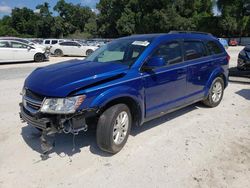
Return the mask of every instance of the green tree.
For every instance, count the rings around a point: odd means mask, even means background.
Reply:
[[[37,15],[36,13],[37,18],[36,29],[36,36],[39,37],[45,37],[43,38],[49,37],[51,36],[53,32],[53,28],[55,24],[55,22],[51,12],[49,10],[49,5],[46,1],[44,4],[38,5],[37,4],[36,8],[38,11]]]

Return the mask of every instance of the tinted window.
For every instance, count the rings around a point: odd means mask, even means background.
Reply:
[[[223,52],[223,51],[217,43],[213,41],[208,41],[206,45],[207,45],[208,51],[209,49],[210,54],[219,54]]]
[[[64,42],[60,43],[60,45],[65,46],[69,46],[69,42]]]
[[[196,41],[185,41],[184,44],[184,50],[185,56],[185,60],[190,60],[200,58],[207,55],[206,52],[206,50],[202,42]]]
[[[55,44],[59,41],[56,40],[52,40],[52,44]]]
[[[169,65],[178,63],[182,62],[182,56],[181,47],[179,43],[177,42],[170,42],[172,43],[163,44],[159,46],[153,54],[152,57],[158,56],[156,57],[162,57],[165,61],[166,65]]]
[[[46,39],[45,44],[50,44],[50,42],[51,41],[47,40]]]
[[[28,46],[24,44],[16,42],[11,42],[12,49],[13,48],[27,48]]]
[[[0,48],[8,48],[9,47],[9,43],[6,41],[1,41],[0,44]]]
[[[79,44],[75,42],[68,42],[68,45],[71,46],[79,46]]]

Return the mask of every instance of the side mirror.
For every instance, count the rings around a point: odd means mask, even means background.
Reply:
[[[149,59],[148,60],[143,66],[143,70],[148,71],[146,70],[151,70],[155,68],[161,67],[166,65],[165,62],[165,61],[162,57],[154,56],[156,57],[152,57]]]
[[[29,45],[27,48],[28,51],[32,49],[31,48]]]

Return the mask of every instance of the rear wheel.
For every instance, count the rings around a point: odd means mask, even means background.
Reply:
[[[221,101],[223,97],[224,91],[224,82],[222,78],[220,77],[216,77],[218,78],[215,78],[211,85],[208,96],[207,97],[207,98],[202,102],[206,105],[210,107],[214,107],[218,106]]]
[[[88,56],[93,53],[93,50],[89,49],[86,51],[86,56]]]
[[[54,55],[57,56],[63,56],[63,54],[62,50],[58,49],[57,48],[54,52]]]
[[[43,54],[41,53],[37,53],[36,55],[35,53],[34,60],[36,62],[41,62],[45,60],[43,59],[45,59]]]
[[[109,108],[103,112],[98,121],[96,134],[97,144],[99,148],[107,152],[112,153],[116,153],[120,151],[122,149],[126,142],[130,133],[131,126],[132,120],[130,111],[127,105],[123,104],[118,104]]]

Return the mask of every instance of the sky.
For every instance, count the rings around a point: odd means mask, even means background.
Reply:
[[[43,4],[44,2],[48,2],[51,8],[51,12],[58,0],[0,0],[0,17],[3,17],[4,15],[8,15],[11,13],[11,9],[12,9],[15,7],[21,8],[23,7],[27,7],[33,10],[35,10],[35,7],[39,4]],[[99,1],[100,0],[66,0],[64,1],[69,2],[75,4],[79,4],[88,6],[92,8],[93,9],[95,9],[96,5]]]
[[[35,7],[39,4],[41,4],[48,1],[52,12],[54,7],[58,0],[0,0],[0,18],[4,16],[4,15],[8,15],[11,13],[11,9],[12,9],[15,7],[21,8],[23,7],[27,7],[33,10],[35,10]],[[78,4],[80,3],[81,5],[88,6],[93,9],[97,8],[96,7],[96,3],[100,2],[98,1],[100,0],[65,0],[66,2],[70,2],[74,4]],[[216,4],[213,7],[213,11],[215,15],[219,15],[220,14]]]

